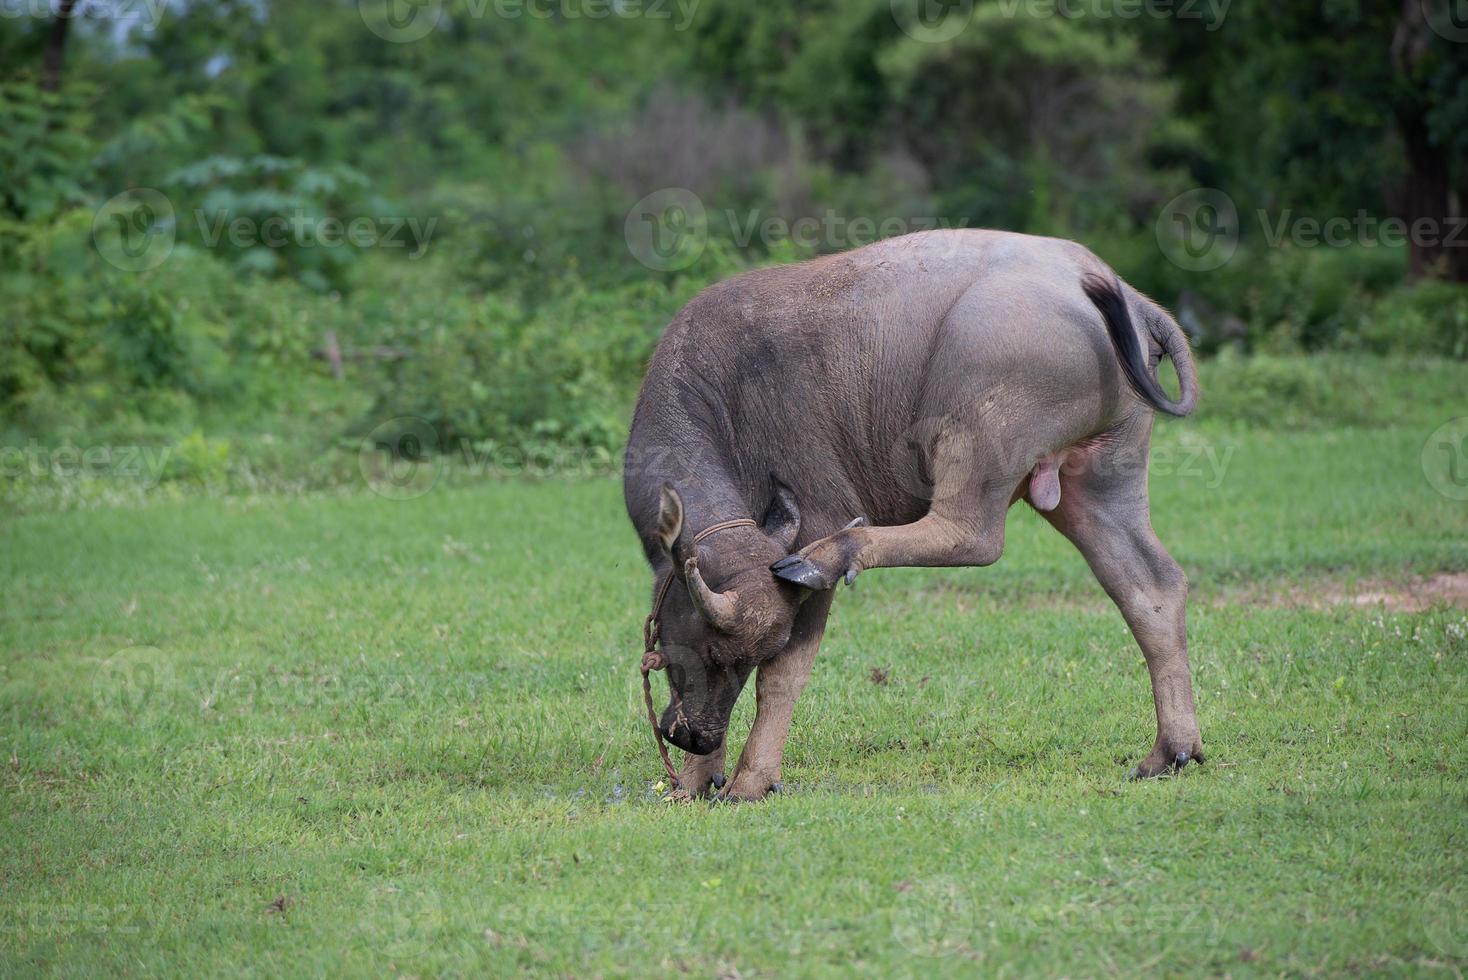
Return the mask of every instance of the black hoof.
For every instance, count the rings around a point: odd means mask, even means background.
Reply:
[[[726,783],[726,777],[724,773],[714,774],[711,781],[713,786],[716,790],[721,790]]]
[[[1174,762],[1175,768],[1179,770],[1186,766],[1190,759],[1190,755],[1187,751],[1177,753]]]
[[[771,793],[779,793],[783,792],[783,782],[776,782],[771,785],[770,790]]]
[[[777,578],[807,588],[820,591],[830,588],[832,583],[827,581],[823,572],[802,555],[796,554],[785,557],[771,565],[771,570]]]

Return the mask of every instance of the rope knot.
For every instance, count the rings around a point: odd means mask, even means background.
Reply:
[[[652,698],[650,672],[663,670],[666,665],[665,656],[657,648],[660,637],[659,617],[663,603],[675,576],[670,572],[657,590],[651,611],[644,621],[643,628],[644,652],[641,664],[642,683],[645,708],[659,754],[672,786],[676,787],[680,785],[677,771],[673,766],[661,731]],[[746,517],[721,522],[706,528],[692,537],[692,545],[696,546],[705,538],[719,531],[736,527],[757,527],[756,522]]]

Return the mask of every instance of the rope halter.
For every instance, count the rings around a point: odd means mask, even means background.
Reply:
[[[661,731],[658,726],[651,691],[650,672],[665,669],[666,659],[658,647],[660,636],[660,625],[659,618],[662,607],[675,576],[671,570],[658,588],[650,614],[646,617],[643,627],[644,650],[640,667],[646,712],[660,756],[672,786],[679,786],[678,773],[673,766]],[[755,520],[745,518],[717,522],[694,535],[690,546],[695,547],[706,538],[720,531],[737,527],[757,527]]]

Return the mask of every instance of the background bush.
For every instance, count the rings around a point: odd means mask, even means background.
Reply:
[[[1396,10],[1366,3],[1236,0],[1224,21],[1066,16],[1045,5],[979,1],[966,28],[937,43],[885,0],[816,0],[783,6],[736,0],[699,6],[692,18],[483,16],[457,0],[429,38],[395,45],[372,32],[356,2],[192,0],[168,4],[156,26],[116,16],[123,6],[96,0],[71,25],[62,75],[46,70],[52,15],[0,19],[0,442],[133,440],[183,448],[170,479],[255,479],[275,468],[311,481],[334,471],[317,460],[397,416],[423,417],[448,439],[491,448],[561,447],[614,461],[646,359],[663,326],[700,287],[746,268],[859,245],[853,221],[1000,227],[1081,239],[1137,286],[1177,310],[1204,355],[1219,355],[1205,412],[1254,424],[1381,418],[1356,397],[1367,379],[1355,361],[1298,362],[1287,355],[1341,350],[1373,355],[1468,357],[1468,298],[1451,254],[1425,267],[1418,251],[1364,241],[1341,247],[1272,244],[1260,226],[1281,216],[1398,215],[1415,173],[1406,120],[1416,120],[1463,200],[1468,71],[1459,49]],[[1221,269],[1190,273],[1165,260],[1154,228],[1164,203],[1194,186],[1225,189],[1241,213],[1237,254]],[[622,235],[633,202],[668,186],[693,190],[708,208],[707,245],[690,266],[669,273],[640,266]],[[131,273],[106,260],[116,219],[170,234],[173,249],[157,267]],[[323,244],[321,221],[413,226],[402,247]],[[833,216],[847,233],[804,243],[741,233],[763,221]],[[305,232],[276,247],[223,233],[237,219],[254,228],[299,219]],[[166,195],[172,223],[126,203],[139,187]]]

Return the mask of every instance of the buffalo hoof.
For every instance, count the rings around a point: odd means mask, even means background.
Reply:
[[[780,793],[783,789],[783,784],[777,780],[771,781],[768,775],[761,776],[750,772],[736,774],[732,783],[711,798],[712,803],[726,803],[757,802],[773,794]]]
[[[773,563],[769,568],[777,578],[816,591],[831,590],[843,577],[850,586],[861,569],[856,559],[860,541],[855,531],[868,525],[865,519],[859,517],[834,534],[813,543],[797,553],[785,557]]]
[[[759,803],[775,792],[773,788],[765,794],[750,794],[746,795],[729,793],[720,793],[710,797],[709,802],[711,806]]]
[[[819,567],[803,555],[795,554],[783,558],[771,565],[771,570],[777,578],[816,591],[831,589],[835,584],[837,576],[832,575]]]
[[[1206,761],[1201,751],[1178,751],[1169,758],[1166,754],[1159,754],[1155,749],[1147,758],[1130,772],[1128,778],[1134,780],[1153,778],[1180,772],[1190,761],[1202,766]]]
[[[716,773],[711,776],[706,776],[699,780],[691,782],[685,787],[680,787],[668,796],[681,802],[706,799],[716,795],[723,789],[727,781],[726,776],[722,773]]]

